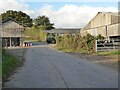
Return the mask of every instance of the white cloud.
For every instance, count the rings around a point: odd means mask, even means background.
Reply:
[[[91,20],[97,13],[98,12],[103,12],[101,11],[108,12],[117,12],[117,8],[113,7],[98,7],[88,6],[86,5],[80,6],[72,4],[66,4],[62,7],[56,10],[54,9],[55,7],[51,5],[46,5],[39,9],[34,10],[30,9],[30,6],[23,2],[18,2],[14,0],[10,1],[11,0],[4,1],[6,0],[2,1],[2,3],[0,3],[0,7],[1,9],[0,13],[5,11],[8,10],[21,10],[29,15],[33,18],[34,18],[40,15],[45,15],[49,17],[51,22],[55,24],[55,27],[60,28],[60,27],[62,28],[66,28],[71,27],[76,28],[80,28],[87,24],[87,22]]]
[[[62,27],[69,28],[67,27],[71,28],[69,27],[73,28],[71,27],[76,28],[74,27],[78,28],[82,27],[89,21],[98,13],[96,12],[117,12],[117,8],[113,7],[105,7],[107,8],[100,7],[84,6],[79,6],[71,4],[67,4],[65,5],[61,8],[57,10],[54,10],[54,7],[49,5],[44,7],[41,9],[40,9],[38,13],[41,15],[45,15],[49,17],[51,21],[55,24],[55,27],[60,27],[58,28]]]
[[[4,1],[6,0],[2,1],[4,0],[0,1],[0,13],[4,12],[8,10],[21,10],[28,9],[30,7],[28,5],[23,2],[21,2],[21,3],[14,0],[10,0]]]

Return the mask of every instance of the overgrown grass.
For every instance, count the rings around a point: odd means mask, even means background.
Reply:
[[[62,50],[75,52],[84,53],[91,53],[95,52],[95,42],[96,38],[93,36],[89,34],[88,34],[83,37],[81,35],[77,34],[73,35],[72,34],[66,35],[66,34],[62,36],[57,36],[56,39],[56,43],[57,41],[56,45],[59,47],[62,47]]]
[[[82,53],[86,54],[90,53],[85,50],[81,49],[76,49],[76,50],[64,48],[56,45],[56,46],[51,47],[54,48],[58,50],[62,51],[66,53],[74,52],[77,53]]]
[[[11,72],[15,71],[14,70],[20,62],[20,61],[17,60],[17,58],[9,54],[4,51],[2,53],[2,76],[3,80],[11,74]]]
[[[78,34],[73,35],[69,34],[70,35],[57,36],[56,39],[56,43],[57,41],[56,46],[57,49],[62,51],[65,52],[74,52],[86,54],[102,55],[120,55],[120,51],[105,52],[97,52],[96,54],[95,49],[95,40],[104,40],[104,37],[100,35],[96,36],[96,37],[89,34],[88,34],[84,36],[82,36]]]
[[[106,52],[98,52],[90,53],[85,50],[81,49],[77,49],[75,50],[71,49],[67,49],[56,45],[57,46],[53,46],[53,48],[54,48],[61,51],[66,52],[71,52],[80,53],[87,54],[100,55],[120,55],[120,51],[116,51]]]
[[[98,55],[120,55],[120,51],[115,51],[111,52],[98,52],[94,54]]]
[[[0,61],[0,82],[2,79],[2,61]],[[1,59],[1,58],[0,57],[0,59]]]
[[[116,55],[120,55],[120,51],[115,51],[117,52],[111,52],[111,54]]]

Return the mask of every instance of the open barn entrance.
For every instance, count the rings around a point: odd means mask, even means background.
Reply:
[[[2,46],[9,47],[21,46],[20,45],[20,37],[5,37],[3,38],[2,39]]]
[[[14,46],[20,46],[20,38],[19,37],[15,38],[17,37],[12,37],[11,40],[11,45]]]

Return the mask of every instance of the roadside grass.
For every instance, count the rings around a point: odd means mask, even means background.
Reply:
[[[79,49],[75,50],[63,48],[56,45],[57,46],[54,46],[52,47],[56,49],[67,53],[71,52],[75,53],[74,52],[76,53],[87,54],[100,55],[120,55],[120,51],[116,51],[106,52],[95,52],[91,53],[86,50],[82,49]]]
[[[2,79],[2,47],[0,45],[0,82]]]
[[[12,75],[11,74],[16,68],[20,62],[21,61],[17,60],[17,58],[4,51],[2,53],[2,74],[3,82],[8,76]]]
[[[51,46],[51,47],[64,52],[73,52],[72,48],[71,50],[69,49],[65,49],[61,47],[58,47],[56,44],[55,46]]]
[[[89,54],[91,53],[86,51],[88,50],[82,49],[76,49],[76,50],[64,48],[56,45],[51,47],[61,51],[68,53],[72,52],[73,53],[78,53],[85,54]]]
[[[94,53],[97,55],[120,55],[120,51],[112,51],[114,52],[110,51],[112,52],[100,52]]]
[[[2,61],[0,61],[0,81],[2,81]],[[1,58],[1,60],[2,60],[2,59]]]

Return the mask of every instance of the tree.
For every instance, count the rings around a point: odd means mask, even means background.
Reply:
[[[11,18],[21,24],[23,24],[23,26],[27,27],[31,27],[32,25],[32,20],[29,15],[26,15],[28,14],[21,12],[23,11],[17,11],[9,10],[1,14],[2,20],[3,21],[9,19],[7,18]]]
[[[49,30],[54,28],[53,25],[55,24],[51,23],[50,22],[50,21],[48,17],[44,16],[37,16],[39,17],[35,18],[33,22],[35,23],[33,24],[44,30]]]

